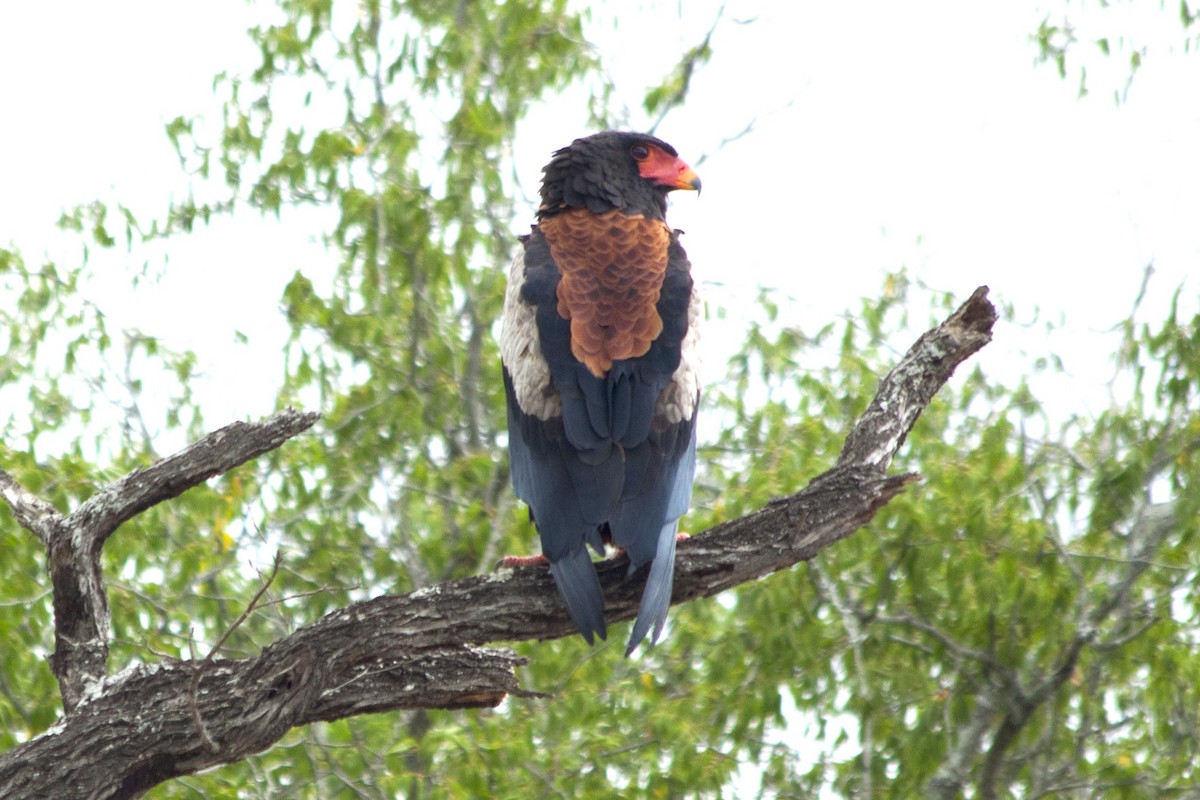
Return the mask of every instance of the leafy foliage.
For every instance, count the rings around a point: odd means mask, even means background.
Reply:
[[[1100,86],[1112,86],[1114,100],[1120,104],[1127,99],[1137,73],[1149,60],[1175,52],[1191,52],[1198,42],[1195,25],[1200,18],[1200,10],[1192,0],[1180,0],[1174,4],[1161,3],[1156,6],[1126,2],[1100,2],[1087,9],[1087,14],[1067,12],[1047,14],[1038,26],[1032,37],[1037,46],[1039,62],[1053,64],[1059,76],[1077,82],[1079,97],[1091,92],[1092,75],[1100,74]]]
[[[150,797],[809,796],[1151,797],[1197,783],[1196,557],[1200,368],[1200,323],[1178,304],[1161,324],[1126,323],[1118,350],[1115,404],[1099,417],[1053,421],[1040,409],[1036,372],[1058,369],[1052,357],[1031,369],[1030,381],[1004,388],[977,368],[934,402],[908,440],[904,465],[925,479],[862,531],[806,566],[674,611],[665,643],[635,661],[621,658],[620,641],[591,648],[576,640],[526,646],[525,684],[551,698],[508,701],[493,712],[429,712],[361,717],[292,732],[280,747],[209,775],[189,777],[154,789]],[[280,291],[291,332],[279,402],[322,410],[321,432],[127,523],[105,547],[114,636],[112,666],[207,654],[261,585],[255,569],[281,547],[285,565],[259,610],[226,643],[227,655],[253,653],[284,632],[354,600],[488,570],[500,554],[529,551],[535,538],[508,488],[494,329],[512,245],[514,186],[507,173],[516,126],[529,105],[598,70],[580,19],[565,2],[349,4],[284,0],[273,22],[252,31],[262,59],[252,76],[217,78],[225,110],[216,147],[204,146],[200,121],[179,117],[166,129],[199,191],[147,225],[120,208],[125,244],[184,233],[216,216],[250,209],[281,216],[302,205],[325,210],[329,270],[295,274]],[[27,265],[18,253],[0,250],[4,468],[62,509],[155,454],[142,388],[152,381],[168,396],[160,426],[198,431],[203,420],[187,389],[195,360],[140,332],[118,333],[85,297],[89,266]],[[706,395],[705,413],[720,420],[720,433],[703,445],[701,487],[685,527],[696,533],[794,490],[830,464],[898,347],[924,326],[914,309],[950,306],[897,275],[852,315],[808,331],[789,322],[783,302],[766,295],[747,325],[744,345]],[[8,748],[47,729],[59,712],[56,688],[43,658],[52,646],[50,605],[36,541],[0,514],[0,632],[0,741]],[[712,30],[645,99],[649,114],[669,113],[712,52]],[[63,218],[91,247],[112,248],[122,239],[106,208],[89,205]],[[120,411],[120,436],[98,435],[113,406]]]
[[[1120,369],[1138,376],[1130,399],[1096,419],[1072,418],[1050,437],[1029,433],[1051,428],[1030,386],[996,387],[977,369],[958,387],[940,394],[908,441],[908,466],[924,475],[921,487],[884,508],[869,529],[824,553],[800,576],[779,577],[737,594],[739,648],[754,655],[756,686],[773,685],[800,710],[786,722],[793,732],[810,712],[824,725],[837,718],[855,754],[779,778],[769,769],[763,779],[779,793],[808,793],[832,786],[843,796],[958,796],[963,785],[974,785],[981,796],[1160,796],[1167,786],[1194,784],[1195,742],[1177,731],[1194,730],[1196,691],[1177,671],[1194,650],[1196,609],[1187,597],[1195,578],[1196,482],[1194,393],[1200,383],[1193,352],[1200,316],[1181,322],[1175,310],[1161,328],[1126,324]],[[835,335],[829,327],[813,338],[787,327],[768,336],[756,328],[736,366],[734,388],[718,400],[735,414],[721,441],[722,451],[736,453],[737,496],[752,507],[819,470],[819,457],[836,446],[882,365],[874,342],[891,340],[908,293],[902,276],[882,302],[868,303],[840,334],[838,361],[823,369],[793,369],[821,359],[803,356]],[[781,399],[748,409],[742,396],[756,367]],[[735,696],[752,688],[724,676],[724,689]]]

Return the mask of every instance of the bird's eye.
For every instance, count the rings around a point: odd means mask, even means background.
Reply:
[[[630,153],[635,160],[642,161],[648,158],[650,153],[649,149],[646,145],[640,144],[635,144],[630,149]]]

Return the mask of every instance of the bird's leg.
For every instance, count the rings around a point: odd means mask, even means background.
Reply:
[[[497,564],[497,568],[507,568],[533,566],[549,566],[549,561],[544,554],[529,556],[518,556],[512,555],[501,558]]]

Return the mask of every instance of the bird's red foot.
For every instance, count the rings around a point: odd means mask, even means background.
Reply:
[[[690,538],[690,534],[681,531],[677,533],[675,538],[677,543],[685,540]]]
[[[500,559],[496,568],[507,568],[533,566],[548,566],[549,562],[544,553],[532,556],[506,556]]]

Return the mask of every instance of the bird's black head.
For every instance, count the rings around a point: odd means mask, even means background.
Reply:
[[[670,144],[647,134],[616,131],[606,131],[576,140],[558,151],[544,170],[538,218],[545,218],[571,208],[585,207],[596,213],[619,209],[624,212],[660,219],[665,219],[666,194],[675,189],[700,190],[701,181]]]

